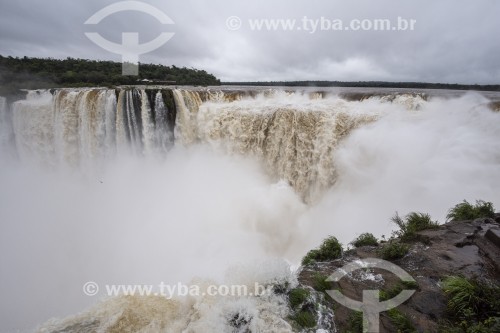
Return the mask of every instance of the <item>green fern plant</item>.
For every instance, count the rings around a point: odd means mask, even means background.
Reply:
[[[446,217],[448,221],[453,221],[472,220],[478,218],[490,218],[494,217],[495,213],[493,205],[491,202],[486,202],[482,200],[476,200],[476,203],[474,205],[465,200],[457,205],[450,209]]]

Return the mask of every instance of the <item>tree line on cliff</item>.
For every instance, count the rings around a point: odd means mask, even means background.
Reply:
[[[60,59],[46,58],[14,57],[10,56],[6,57],[0,55],[0,93],[8,94],[20,89],[35,89],[61,87],[110,86],[141,84],[144,78],[153,82],[183,85],[220,85],[220,81],[215,76],[204,71],[192,68],[159,65],[155,64],[140,64],[138,76],[128,76],[122,75],[122,63],[117,62],[79,59],[72,58]]]
[[[461,90],[494,91],[500,91],[500,85],[496,84],[489,85],[469,84],[440,83],[418,82],[398,82],[376,81],[250,81],[246,82],[224,82],[221,84],[228,85],[259,86],[280,87],[347,87],[370,88],[392,88],[415,89],[438,89]]]

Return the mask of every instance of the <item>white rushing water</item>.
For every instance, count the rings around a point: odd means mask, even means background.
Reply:
[[[12,122],[9,111],[7,100],[5,97],[0,97],[0,154],[5,157],[1,160],[4,160],[12,154],[13,149],[11,140],[12,140],[13,135]]]
[[[177,285],[241,284],[251,288],[257,282],[265,286],[274,283],[294,285],[297,281],[289,265],[297,265],[301,257],[329,234],[338,237],[345,245],[362,232],[372,232],[377,236],[390,235],[390,217],[396,212],[423,211],[443,222],[448,208],[463,200],[485,199],[500,208],[500,113],[488,109],[489,100],[474,92],[451,98],[427,98],[418,94],[382,94],[350,100],[328,92],[261,90],[257,92],[224,90],[64,89],[54,91],[34,91],[10,106],[0,97],[0,124],[2,147],[12,146],[0,165],[0,260],[1,270],[0,333],[39,326],[40,332],[56,332],[65,328],[75,332],[159,332],[234,332],[236,327],[257,332],[290,332],[283,295],[275,294],[263,297],[186,296],[169,299],[154,296],[104,297],[110,284]],[[101,286],[97,296],[86,296],[81,287],[90,280]]]

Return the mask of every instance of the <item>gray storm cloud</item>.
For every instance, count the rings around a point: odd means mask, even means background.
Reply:
[[[175,36],[162,47],[141,57],[140,62],[201,68],[224,80],[233,81],[258,80],[354,80],[418,81],[459,83],[497,83],[500,75],[500,63],[497,56],[500,50],[496,37],[500,31],[500,23],[494,15],[500,11],[500,2],[484,0],[471,2],[459,1],[370,1],[268,1],[258,0],[249,2],[222,0],[207,2],[199,1],[143,1],[156,7],[173,19],[175,25],[163,25],[144,13],[124,12],[108,17],[95,27],[84,26],[84,22],[98,10],[117,1],[76,1],[58,0],[44,1],[27,0],[1,3],[0,20],[0,55],[62,58],[66,57],[119,60],[120,56],[101,49],[85,37],[84,33],[88,31],[98,32],[107,39],[120,42],[122,32],[139,32],[142,43],[149,41],[165,31],[174,32]],[[249,20],[262,19],[290,19],[301,25],[305,17],[312,20],[341,20],[345,23],[351,20],[384,19],[396,21],[399,17],[416,20],[415,29],[411,31],[336,31],[317,29],[314,33],[309,29],[286,31],[282,29],[252,30]],[[226,21],[231,15],[241,18],[241,28],[233,31],[227,28]]]

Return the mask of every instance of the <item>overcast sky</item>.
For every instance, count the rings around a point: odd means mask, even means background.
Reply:
[[[171,18],[175,24],[162,25],[157,19],[141,12],[128,11],[112,14],[97,25],[84,25],[85,21],[100,9],[119,1],[113,0],[20,0],[14,1],[0,0],[0,55],[65,58],[69,57],[121,61],[121,56],[102,49],[87,38],[84,32],[97,32],[110,41],[119,43],[123,32],[138,32],[142,43],[152,40],[162,32],[174,32],[173,38],[155,51],[140,56],[140,62],[191,67],[205,70],[224,80],[236,81],[255,80],[362,80],[417,81],[459,83],[500,83],[500,0],[476,0],[472,1],[444,0],[393,1],[329,0],[289,1],[283,0],[162,0],[144,0]],[[354,19],[388,19],[396,25],[399,17],[416,20],[414,31],[346,31],[320,30],[320,25],[313,34],[310,26],[302,26],[304,17],[314,20],[341,20],[345,27]],[[294,31],[251,30],[249,19],[283,19],[296,20]],[[233,15],[241,19],[241,28],[234,30],[228,29],[237,27],[238,20],[227,21]]]

